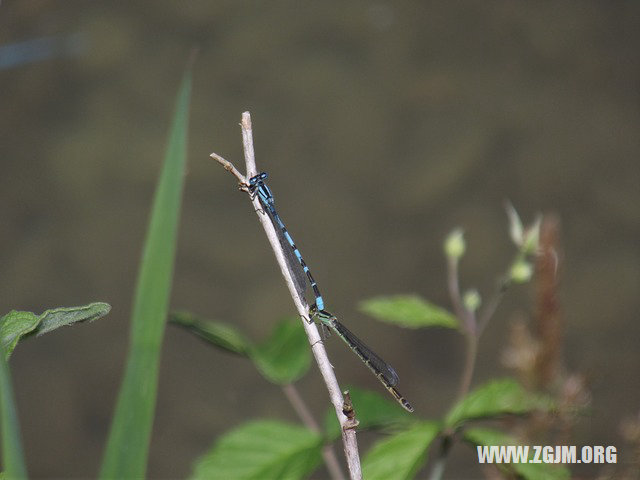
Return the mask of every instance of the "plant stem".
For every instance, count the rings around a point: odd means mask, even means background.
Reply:
[[[465,337],[466,341],[465,362],[463,372],[458,390],[457,399],[458,402],[462,400],[468,393],[470,389],[471,383],[475,369],[478,347],[478,337],[468,334]]]

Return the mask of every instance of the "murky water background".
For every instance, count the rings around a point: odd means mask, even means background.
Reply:
[[[575,438],[584,444],[621,444],[617,426],[623,416],[637,414],[640,385],[638,371],[640,264],[639,84],[640,7],[636,2],[466,3],[277,2],[248,6],[232,2],[60,2],[23,0],[0,3],[0,46],[41,38],[76,39],[73,48],[0,70],[0,293],[1,313],[13,308],[38,311],[55,306],[107,301],[114,307],[108,318],[23,343],[11,360],[29,470],[33,477],[92,477],[98,470],[127,349],[130,306],[142,241],[178,83],[192,46],[201,48],[195,68],[187,177],[172,306],[240,325],[252,339],[264,338],[279,317],[295,312],[260,228],[231,177],[207,157],[212,150],[242,166],[239,121],[242,110],[252,112],[259,169],[268,170],[278,207],[334,311],[398,369],[402,390],[422,417],[437,418],[451,403],[462,364],[463,342],[457,334],[441,330],[405,331],[378,324],[357,311],[357,302],[374,295],[415,292],[448,307],[441,241],[455,225],[465,228],[469,249],[462,266],[463,284],[487,295],[512,255],[502,201],[509,198],[527,221],[538,212],[555,212],[562,220],[561,304],[566,326],[566,361],[570,369],[588,374],[593,392],[593,411]],[[223,432],[248,419],[270,416],[296,421],[279,389],[260,379],[247,362],[215,352],[180,330],[167,328],[149,473],[152,478],[185,477],[193,461]],[[532,314],[532,288],[511,290],[485,335],[475,383],[505,373],[498,360],[510,320]],[[338,340],[328,341],[340,381],[378,390],[378,384]],[[326,397],[314,370],[300,385],[315,412],[324,412]],[[451,475],[462,474],[471,454],[460,447],[458,468],[452,462]]]

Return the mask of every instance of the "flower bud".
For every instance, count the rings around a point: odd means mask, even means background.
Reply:
[[[478,309],[482,302],[481,297],[478,291],[474,289],[466,291],[463,297],[463,303],[466,309],[471,312],[475,312]]]
[[[519,260],[512,265],[510,274],[511,280],[517,283],[524,283],[528,282],[531,278],[533,274],[533,266],[528,262],[523,260]]]
[[[463,232],[459,227],[450,233],[447,237],[445,241],[444,247],[445,253],[449,258],[458,259],[462,257],[465,251],[466,246],[463,234]]]

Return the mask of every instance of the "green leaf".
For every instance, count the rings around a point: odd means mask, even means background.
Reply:
[[[4,347],[0,344],[0,422],[2,445],[2,462],[6,478],[27,478],[27,474],[22,447],[19,424],[16,407],[14,402],[10,372],[7,363]]]
[[[234,327],[228,324],[206,320],[186,312],[174,312],[170,314],[169,322],[182,327],[209,343],[221,349],[238,355],[247,356],[249,351],[252,347],[249,341]]]
[[[519,383],[511,379],[503,379],[493,381],[477,388],[458,403],[448,414],[445,421],[447,427],[454,428],[471,419],[494,417],[507,414],[521,415],[536,410],[551,410],[554,406],[553,402],[548,396],[536,395],[526,391]]]
[[[409,328],[419,328],[437,326],[457,329],[459,325],[455,316],[446,310],[439,307],[415,295],[399,295],[388,297],[379,297],[367,300],[360,303],[360,310],[373,316],[379,320]]]
[[[435,422],[420,422],[405,431],[401,432],[375,444],[367,453],[362,462],[362,470],[363,478],[370,480],[380,479],[387,480],[413,478],[420,468],[424,465],[429,448],[440,431],[440,425]]]
[[[354,388],[349,388],[350,395],[358,422],[359,420],[358,430],[382,428],[397,428],[408,425],[415,422],[415,417],[401,407],[387,395],[384,396],[375,392]],[[325,429],[327,437],[331,439],[336,439],[341,435],[339,422],[336,417],[335,409],[331,407],[327,411],[325,418]]]
[[[38,316],[31,312],[17,311],[12,311],[0,318],[0,412],[2,436],[2,456],[7,478],[26,478],[26,470],[23,456],[16,408],[14,403],[9,369],[6,362],[20,339],[33,334],[41,335],[62,326],[84,321],[92,321],[105,315],[110,311],[111,307],[105,303],[94,303],[78,307],[64,307],[48,310]]]
[[[268,340],[250,351],[250,356],[261,373],[271,382],[282,385],[291,383],[303,376],[309,368],[311,360],[311,355],[306,335],[298,318],[288,318],[279,323]]]
[[[155,407],[161,347],[169,303],[177,238],[178,224],[185,171],[187,139],[188,111],[191,87],[191,71],[186,71],[178,95],[162,171],[156,190],[152,211],[139,272],[132,314],[130,348],[124,377],[119,394],[100,475],[101,478],[140,478],[145,476],[149,445]]]
[[[246,424],[222,436],[215,444],[211,450],[196,462],[193,479],[232,479],[236,480],[251,479],[299,479],[308,476],[318,465],[321,459],[322,437],[308,429],[275,421],[254,421]]]
[[[50,331],[58,328],[62,326],[67,326],[75,323],[87,321],[91,322],[106,315],[110,312],[111,307],[108,303],[96,302],[84,306],[76,307],[66,307],[51,309],[44,312],[41,316],[40,324],[34,333],[39,336]]]
[[[564,466],[545,463],[519,463],[503,464],[496,463],[495,465],[504,470],[514,472],[524,479],[531,480],[563,480],[571,477],[569,469]],[[464,439],[477,447],[480,446],[488,447],[497,446],[512,446],[521,445],[521,443],[513,437],[504,433],[490,429],[481,428],[467,429],[464,434]],[[534,459],[534,450],[529,447],[529,460]]]
[[[0,334],[2,342],[2,346],[5,353],[6,359],[8,359],[20,339],[24,336],[34,331],[40,322],[40,317],[31,312],[16,311],[12,310],[0,319]]]
[[[63,307],[47,310],[39,316],[31,312],[17,311],[11,311],[0,319],[0,337],[8,359],[20,339],[34,334],[38,336],[63,326],[86,321],[93,321],[108,314],[111,308],[109,304],[98,302],[75,307]]]

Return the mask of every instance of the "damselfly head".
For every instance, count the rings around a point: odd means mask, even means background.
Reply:
[[[260,182],[264,181],[267,177],[269,175],[265,172],[262,172],[250,178],[249,183],[252,186],[254,186]]]

